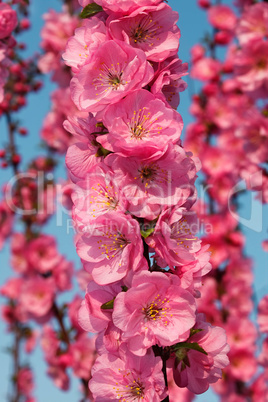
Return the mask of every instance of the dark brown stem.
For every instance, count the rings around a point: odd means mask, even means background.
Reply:
[[[8,127],[9,145],[9,149],[10,153],[12,166],[13,168],[14,174],[18,174],[18,165],[13,160],[14,155],[16,155],[16,148],[14,136],[15,131],[14,124],[13,124],[11,116],[9,112],[6,112],[5,116],[6,116],[7,123]]]
[[[74,9],[72,0],[65,0],[65,3],[68,9],[69,14],[72,15],[74,14]]]
[[[145,240],[144,239],[143,237],[143,244],[144,250],[143,254],[146,259],[148,264],[149,270],[151,270],[151,264],[149,254],[149,247]]]
[[[64,324],[63,320],[63,316],[58,307],[55,301],[54,302],[52,308],[52,310],[60,326],[62,334],[62,339],[68,346],[70,345],[70,341],[69,336]]]
[[[88,381],[86,379],[82,378],[81,377],[81,382],[84,388],[84,395],[83,400],[82,398],[80,402],[84,402],[88,401],[89,394]]]
[[[158,345],[154,345],[152,348],[155,356],[160,356],[162,360],[163,363],[162,370],[164,376],[165,384],[166,388],[168,389],[167,371],[167,367],[166,363],[170,356],[170,351],[166,348],[159,347]],[[168,396],[161,402],[169,402],[169,396]]]
[[[13,355],[14,366],[12,380],[13,380],[14,388],[13,390],[14,394],[10,399],[10,402],[19,402],[20,400],[20,394],[18,386],[18,378],[20,366],[20,351],[21,333],[20,328],[18,322],[15,322],[14,327],[15,338],[14,342]]]
[[[167,361],[165,357],[166,356],[162,356],[163,365],[162,370],[164,377],[166,387],[168,388],[167,373],[166,369],[167,369],[166,365],[166,361]],[[169,402],[169,396],[168,396],[162,401],[165,402]]]
[[[61,329],[61,333],[63,342],[69,347],[70,345],[70,340],[68,332],[64,325],[63,316],[58,307],[56,303],[57,302],[54,302],[52,308],[53,313],[59,324]],[[82,378],[80,380],[84,388],[84,398],[80,401],[82,402],[86,402],[88,399],[88,395],[89,391],[88,386],[88,382],[86,379]]]

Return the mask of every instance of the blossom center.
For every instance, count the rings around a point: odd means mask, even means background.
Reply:
[[[116,256],[118,257],[122,252],[125,247],[130,243],[125,236],[125,235],[119,232],[115,233],[111,233],[107,232],[102,235],[104,239],[98,241],[99,247],[100,250],[104,250],[100,253],[105,255],[108,260],[115,257]]]
[[[137,378],[136,379],[131,371],[123,370],[119,369],[120,374],[123,376],[122,380],[123,380],[121,384],[117,382],[115,387],[113,388],[116,390],[117,398],[120,402],[130,402],[144,399],[144,392],[145,388],[141,381],[139,377]]]
[[[94,208],[92,213],[91,213],[94,218],[95,216],[96,210],[97,208],[98,212],[101,210],[114,210],[116,209],[118,204],[118,200],[116,197],[117,192],[114,192],[113,186],[109,187],[107,186],[103,187],[98,183],[98,187],[92,187],[92,190],[95,191],[95,195],[91,195],[91,199],[90,204],[94,204]]]
[[[128,124],[131,135],[131,138],[134,138],[140,140],[144,138],[147,134],[154,133],[161,134],[162,127],[158,126],[153,126],[153,124],[157,121],[157,117],[152,120],[151,118],[151,114],[150,112],[146,113],[146,107],[143,107],[143,108],[133,112],[133,116],[131,119],[130,123]]]
[[[124,71],[124,67],[118,62],[109,66],[102,62],[99,68],[99,73],[97,77],[93,79],[92,84],[95,88],[96,92],[96,96],[102,95],[109,90],[118,90],[120,86],[129,83],[124,81],[123,77]]]
[[[133,178],[136,179],[140,178],[143,185],[145,182],[145,188],[149,188],[151,182],[156,182],[161,185],[164,183],[170,182],[169,174],[165,169],[161,169],[159,165],[155,163],[151,163],[153,164],[145,165],[141,166],[138,170],[138,176]]]
[[[257,68],[261,70],[264,69],[266,69],[267,65],[267,60],[265,59],[260,59],[257,63]]]
[[[170,314],[169,315],[170,308],[168,304],[170,303],[170,302],[166,296],[163,300],[159,294],[158,294],[152,302],[147,304],[146,306],[142,308],[142,312],[146,321],[152,321],[163,320],[164,325],[167,327],[168,323],[167,319],[172,317],[174,315]]]
[[[196,240],[198,240],[198,238],[193,235],[190,225],[188,223],[184,217],[177,222],[173,224],[172,229],[172,233],[171,237],[177,241],[177,245],[184,247],[185,249],[189,249],[190,247],[190,242],[192,242]]]
[[[154,180],[157,174],[158,170],[157,165],[145,165],[139,170],[140,176],[141,180],[142,178],[142,183],[145,181],[150,180],[148,181]]]
[[[149,15],[146,16],[141,18],[132,28],[129,35],[133,42],[136,44],[146,43],[151,42],[149,46],[153,46],[155,44],[151,41],[155,38],[159,29],[161,28],[156,21],[153,21],[152,17]]]

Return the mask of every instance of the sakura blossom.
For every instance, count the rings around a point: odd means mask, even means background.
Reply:
[[[179,45],[180,32],[176,24],[179,15],[170,8],[166,3],[161,3],[157,6],[147,7],[140,7],[129,15],[125,16],[120,19],[115,19],[114,15],[110,15],[108,21],[109,31],[113,39],[125,41],[135,47],[143,50],[149,60],[160,62],[172,55],[177,53]]]
[[[91,390],[96,401],[113,400],[117,400],[122,401],[127,398],[134,401],[141,399],[147,402],[151,401],[156,402],[161,401],[165,396],[165,385],[162,373],[162,363],[160,357],[155,357],[153,353],[149,351],[146,356],[138,357],[125,353],[122,357],[114,355],[103,355],[98,357],[92,371],[92,378],[89,384]]]
[[[201,249],[200,240],[195,236],[198,230],[197,219],[196,215],[191,212],[189,212],[183,208],[173,211],[166,208],[161,214],[154,231],[153,235],[148,238],[148,244],[155,249],[156,253],[160,255],[162,259],[164,259],[171,268],[175,266],[182,265],[190,263],[196,259],[195,254]]]
[[[115,213],[120,211],[125,213],[127,209],[128,203],[118,183],[114,178],[114,173],[104,164],[100,162],[94,166],[94,168],[88,170],[85,179],[78,182],[76,187],[72,194],[73,208],[73,216],[80,231],[87,230],[90,222],[94,221],[98,217],[106,213]]]
[[[141,356],[145,354],[147,349],[153,345],[157,344],[160,346],[169,346],[177,342],[187,340],[190,328],[195,324],[195,304],[193,296],[188,292],[181,289],[179,285],[179,280],[175,277],[169,277],[161,273],[155,272],[151,273],[146,272],[136,276],[133,280],[131,289],[126,292],[122,292],[117,295],[114,302],[113,319],[114,324],[122,330],[122,339],[127,341],[128,349],[136,355]]]
[[[122,155],[123,156],[139,156],[143,158],[147,155],[147,158],[155,154],[161,155],[159,151],[165,152],[167,143],[176,143],[179,139],[183,124],[181,117],[178,112],[166,107],[164,103],[145,90],[140,90],[134,92],[123,99],[119,105],[115,104],[108,107],[103,118],[104,125],[107,127],[108,134],[99,136],[98,140],[104,148]]]
[[[75,29],[75,35],[68,39],[66,50],[62,57],[64,58],[66,64],[72,68],[74,72],[78,72],[81,67],[85,64],[88,64],[90,61],[89,57],[96,51],[101,44],[105,42],[106,38],[106,28],[103,22],[98,17],[94,17],[89,20],[85,20],[84,24],[82,27]]]
[[[12,32],[18,23],[16,11],[12,9],[10,5],[5,3],[1,3],[3,4],[0,4],[0,39],[2,39],[8,37]]]
[[[216,382],[221,376],[221,369],[228,364],[228,358],[226,354],[229,350],[226,340],[226,336],[223,329],[218,327],[212,327],[207,323],[203,321],[204,317],[199,314],[194,329],[201,330],[190,337],[189,341],[190,347],[192,342],[198,344],[201,349],[198,350],[187,348],[188,344],[181,343],[181,348],[178,343],[178,351],[177,351],[173,369],[174,379],[177,385],[181,387],[187,386],[190,391],[196,394],[202,393],[209,388],[209,383]]]
[[[134,271],[139,269],[141,260],[143,260],[143,248],[141,239],[139,234],[140,230],[137,221],[132,218],[128,215],[118,213],[116,216],[109,212],[97,218],[94,223],[79,239],[77,243],[77,253],[84,262],[85,269],[92,274],[93,279],[100,285],[110,284],[119,281],[127,275],[131,267]]]
[[[90,63],[83,66],[71,81],[71,88],[72,98],[79,110],[88,111],[94,113],[102,111],[110,104],[115,103],[126,96],[126,94],[143,87],[149,83],[153,76],[153,71],[151,66],[147,61],[144,52],[120,41],[111,40],[103,43],[93,55]],[[90,75],[90,80],[87,79]]]
[[[125,164],[125,158],[113,153],[106,158],[108,166],[113,166],[116,180],[120,181],[123,188],[123,192],[126,198],[129,202],[128,210],[137,216],[145,218],[149,220],[155,219],[161,212],[161,208],[166,205],[171,206],[179,203],[181,205],[186,202],[187,198],[192,194],[192,184],[194,181],[197,168],[194,162],[185,152],[181,147],[170,144],[165,153],[157,158],[156,156],[146,159],[133,157],[129,157],[127,167]]]

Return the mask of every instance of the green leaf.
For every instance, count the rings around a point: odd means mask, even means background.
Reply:
[[[105,309],[103,310],[109,309],[113,309],[114,305],[114,302],[115,298],[111,299],[113,300],[107,302],[103,304],[102,303],[101,309]]]
[[[175,345],[175,351],[177,350],[179,353],[179,349],[183,348],[184,349],[189,349],[197,351],[206,355],[208,355],[206,351],[197,343],[195,342],[191,343],[185,342],[181,342]]]
[[[104,124],[102,122],[98,122],[97,124],[96,122],[96,127],[99,128],[105,128]]]
[[[80,15],[80,18],[85,19],[85,18],[89,18],[93,16],[102,11],[103,11],[102,7],[95,3],[90,3],[92,4],[88,4],[83,10]]]
[[[94,155],[97,157],[101,157],[101,156],[105,157],[112,152],[104,148],[100,145],[98,149],[96,154]]]
[[[204,330],[202,329],[196,329],[192,328],[190,331],[190,337]]]
[[[268,117],[268,109],[264,109],[262,112],[262,114],[264,117]]]
[[[155,219],[151,221],[147,221],[140,223],[140,229],[142,237],[146,238],[150,236],[154,231],[158,218]]]
[[[154,231],[154,227],[152,227],[148,228],[148,229],[144,231],[145,230],[141,230],[141,236],[145,238],[149,237]]]

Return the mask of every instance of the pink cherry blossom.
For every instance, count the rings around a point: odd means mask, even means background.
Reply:
[[[254,345],[257,334],[257,331],[254,324],[250,320],[246,318],[242,318],[238,321],[236,317],[230,317],[227,321],[225,328],[227,336],[228,342],[230,348],[243,350],[247,349],[250,350],[255,349]]]
[[[143,90],[138,90],[129,95],[118,104],[112,105],[106,109],[103,121],[109,132],[108,134],[98,137],[98,140],[105,148],[118,153],[124,156],[137,156],[145,158],[147,156],[148,158],[159,151],[164,151],[168,142],[176,143],[179,139],[183,124],[181,117],[178,112],[166,107],[164,103],[160,100],[155,98],[150,92]]]
[[[145,402],[160,402],[166,397],[164,379],[162,371],[162,362],[159,357],[155,357],[152,351],[149,351],[146,356],[139,357],[129,354],[125,354],[121,357],[110,354],[104,354],[97,358],[96,362],[92,370],[92,378],[89,382],[89,387],[94,397],[96,402],[107,402],[107,400],[115,400],[122,401],[127,398],[129,400],[139,400],[141,399]]]
[[[226,5],[222,5],[218,4],[213,6],[209,8],[208,13],[208,18],[211,25],[216,28],[222,30],[232,30],[235,28],[236,24],[236,17],[232,9]]]
[[[24,347],[25,352],[29,354],[30,353],[34,350],[37,344],[37,342],[39,339],[40,334],[39,330],[31,330],[29,334],[27,334],[27,338]]]
[[[38,61],[38,68],[44,73],[53,72],[52,79],[60,84],[61,87],[68,87],[69,85],[70,77],[68,72],[63,70],[63,61],[61,57],[66,45],[67,40],[73,33],[78,24],[78,19],[74,14],[72,16],[65,12],[57,12],[51,9],[46,13],[44,15],[45,24],[41,32],[41,39],[42,37],[41,48],[46,52]]]
[[[85,64],[90,62],[90,58],[97,49],[106,39],[106,28],[104,24],[98,17],[93,17],[85,21],[82,27],[76,29],[74,35],[69,39],[67,43],[65,52],[62,56],[66,64],[71,67],[74,72],[78,72],[81,67]]]
[[[168,346],[187,339],[189,335],[189,331],[195,322],[195,302],[193,296],[188,292],[180,288],[180,282],[177,277],[157,272],[145,272],[134,277],[131,288],[126,292],[122,292],[118,294],[114,302],[113,319],[114,324],[122,330],[122,339],[127,341],[128,349],[133,353],[140,356],[144,355],[147,349],[156,343],[160,346]]]
[[[183,91],[187,88],[187,84],[180,78],[187,75],[188,65],[187,63],[183,63],[180,59],[176,57],[171,57],[165,60],[161,63],[158,63],[154,78],[152,83],[151,90],[152,93],[159,98],[167,102],[172,108],[176,110],[180,102],[180,97],[179,93]]]
[[[15,233],[12,235],[11,242],[11,248],[12,252],[11,259],[11,265],[14,270],[19,273],[27,273],[32,270],[31,269],[27,256],[26,249],[27,251],[27,242],[25,236],[24,237],[22,233]]]
[[[182,205],[192,192],[192,183],[195,179],[196,167],[194,162],[190,157],[181,147],[170,144],[167,150],[162,156],[149,159],[142,159],[134,157],[129,157],[126,165],[125,158],[117,155],[118,154],[109,155],[105,160],[108,165],[112,167],[115,173],[115,177],[121,184],[125,196],[129,203],[128,210],[134,215],[151,220],[157,217],[165,205],[171,206],[177,204]]]
[[[81,236],[77,243],[77,253],[84,262],[85,269],[92,274],[94,281],[101,285],[109,284],[120,280],[125,277],[130,269],[134,271],[138,269],[143,258],[143,247],[140,235],[140,230],[138,222],[129,216],[121,213],[114,214],[107,213],[99,217],[88,228],[88,232]]]
[[[62,365],[56,364],[58,365],[49,365],[47,372],[47,374],[53,381],[56,386],[62,390],[66,391],[69,390],[70,382],[69,378],[66,372],[65,367],[60,366]]]
[[[95,343],[93,338],[89,338],[85,333],[84,335],[79,337],[79,339],[71,344],[69,351],[71,361],[69,365],[73,368],[74,375],[80,378],[88,379],[95,359],[95,347],[94,343]]]
[[[55,238],[52,236],[46,235],[42,235],[37,238],[31,241],[28,246],[28,260],[29,262],[35,270],[41,273],[45,273],[49,271],[54,270],[57,266],[62,258],[62,256],[58,253]]]
[[[210,261],[209,263],[210,258],[209,247],[208,245],[201,247],[201,249],[195,253],[196,260],[187,264],[176,267],[176,273],[181,280],[181,286],[185,289],[189,290],[196,297],[200,297],[200,292],[202,288],[203,284],[203,277],[211,271],[212,267]]]
[[[255,381],[254,381],[250,388],[250,391],[252,396],[252,400],[255,402],[265,402],[265,399],[268,392],[268,374],[266,369]]]
[[[73,103],[70,96],[70,88],[60,88],[53,92],[51,97],[52,101],[52,107],[51,111],[47,114],[43,123],[41,134],[42,139],[54,150],[62,154],[65,153],[68,147],[73,141],[72,136],[64,129],[63,124],[67,114],[70,113],[82,117],[87,115],[79,112]]]
[[[73,263],[69,261],[67,261],[62,255],[56,267],[54,268],[53,273],[53,279],[55,280],[55,284],[58,291],[62,292],[68,290],[72,289],[72,277],[74,270]]]
[[[18,295],[21,291],[21,288],[23,283],[23,279],[21,278],[10,278],[0,289],[0,294],[5,297],[16,300],[18,296]]]
[[[172,10],[171,7],[164,3],[162,3],[154,7],[140,7],[129,15],[115,20],[114,14],[110,16],[107,22],[109,26],[109,31],[113,39],[123,40],[135,47],[143,50],[149,60],[160,62],[172,55],[176,54],[178,50],[180,34],[179,28],[175,25],[178,19],[178,13]]]
[[[60,345],[60,341],[57,337],[57,334],[51,326],[47,325],[45,325],[42,330],[41,341],[41,346],[46,360],[51,363],[55,363],[56,365],[57,357],[57,351]]]
[[[72,80],[71,87],[72,98],[77,107],[82,110],[94,113],[103,110],[108,105],[117,102],[124,97],[130,92],[143,87],[153,78],[153,70],[150,64],[146,61],[146,57],[143,51],[139,49],[135,49],[131,46],[123,42],[113,40],[107,41],[101,45],[92,57],[90,63],[83,66]]]
[[[99,162],[103,160],[101,153],[98,156],[100,144],[96,140],[97,135],[102,131],[101,127],[97,127],[97,121],[91,114],[86,118],[80,118],[78,117],[70,118],[64,122],[64,128],[74,136],[74,141],[75,143],[68,148],[66,156],[66,164],[70,172],[72,181],[76,182],[80,179],[83,179],[91,168]]]
[[[259,3],[253,4],[245,10],[238,24],[236,31],[240,44],[247,44],[249,41],[258,39],[260,40],[268,36],[268,6],[264,1]]]
[[[201,249],[201,240],[195,236],[198,231],[198,224],[197,217],[193,211],[188,211],[183,208],[176,207],[175,211],[165,208],[161,214],[158,220],[153,234],[146,239],[149,245],[154,248],[157,254],[167,262],[171,269],[175,266],[184,265],[193,262],[199,258],[195,255]]]
[[[246,348],[247,349],[237,350],[233,349],[229,352],[228,356],[230,360],[230,363],[227,369],[226,368],[227,373],[230,373],[232,377],[238,380],[245,382],[250,381],[250,379],[254,377],[257,369],[257,362],[255,357],[254,350]]]
[[[268,252],[268,240],[264,240],[262,243],[262,247],[264,251]]]
[[[201,59],[205,56],[205,47],[198,43],[193,46],[192,47],[190,51],[191,55],[191,59],[193,63]]]
[[[220,72],[221,65],[220,62],[209,57],[205,57],[201,59],[200,59],[194,63],[194,64],[191,71],[191,76],[196,79],[202,80],[203,81],[217,79]]]
[[[173,373],[172,369],[168,368],[167,370],[168,388],[168,392],[170,400],[170,401],[183,402],[192,402],[192,401],[195,397],[196,396],[192,393],[186,388],[179,388],[176,384],[173,378]]]
[[[122,290],[120,284],[115,284],[107,286],[101,286],[91,281],[88,285],[86,294],[78,313],[78,320],[79,324],[85,331],[90,332],[100,332],[108,326],[108,324],[112,319],[112,309],[101,309],[102,305],[113,300]]]
[[[53,285],[50,280],[39,277],[33,277],[25,281],[21,290],[21,294],[18,296],[19,302],[24,309],[30,314],[34,317],[37,318],[44,316],[49,312],[53,305],[54,289]]]
[[[210,383],[216,382],[222,375],[222,368],[228,365],[229,361],[227,355],[229,348],[226,342],[226,336],[224,330],[219,327],[213,327],[208,323],[204,321],[204,316],[199,313],[194,329],[200,329],[202,330],[189,338],[189,343],[197,343],[207,353],[205,354],[199,351],[185,348],[179,349],[173,371],[175,381],[178,386],[183,387],[187,387],[192,393],[199,394],[205,392],[208,388]],[[183,362],[187,358],[187,364]]]
[[[77,330],[79,335],[83,333],[83,331],[78,322],[78,312],[81,305],[83,299],[82,298],[80,295],[81,294],[76,294],[69,304],[68,305],[68,317],[72,326]]]
[[[76,226],[78,230],[87,230],[89,223],[97,217],[102,215],[107,212],[114,213],[119,212],[119,211],[124,213],[127,209],[127,201],[125,199],[119,184],[114,178],[114,172],[101,162],[100,162],[88,171],[84,180],[78,182],[72,195],[73,207],[73,218],[75,221]]]
[[[21,394],[28,396],[32,393],[34,386],[33,378],[33,374],[31,370],[28,368],[24,367],[19,370],[18,375],[17,381],[18,383],[18,388]]]
[[[4,97],[4,86],[9,73],[8,68],[10,66],[11,62],[9,58],[8,57],[8,46],[4,43],[1,40],[0,42],[0,103],[3,101]]]
[[[125,345],[123,341],[122,340],[122,331],[114,325],[111,320],[111,322],[109,322],[107,327],[106,330],[101,333],[100,334],[98,340],[96,340],[96,347],[99,354],[107,354],[105,353],[117,354],[121,352],[122,345]]]
[[[17,25],[18,21],[16,12],[11,8],[9,4],[4,3],[0,3],[0,39],[7,38],[5,37],[9,36]]]
[[[11,233],[12,231],[12,227],[14,219],[14,217],[13,213],[6,203],[7,202],[2,201],[1,203],[0,201],[0,250],[1,250],[3,246],[5,241]]]
[[[261,300],[258,307],[258,322],[260,329],[261,332],[268,332],[268,297],[266,294]]]
[[[268,82],[267,74],[268,70],[268,43],[264,41],[255,40],[244,46],[237,53],[237,55],[234,61],[235,71],[237,75],[236,79],[240,85],[242,90],[247,91],[254,91],[258,90],[260,96],[264,95],[262,91],[267,90]]]
[[[41,32],[41,39],[42,37],[41,47],[47,52],[54,52],[55,54],[64,50],[66,43],[68,38],[73,35],[74,31],[78,24],[78,21],[76,17],[72,16],[65,12],[61,12],[59,13],[52,9],[43,15],[43,17],[45,24]]]

